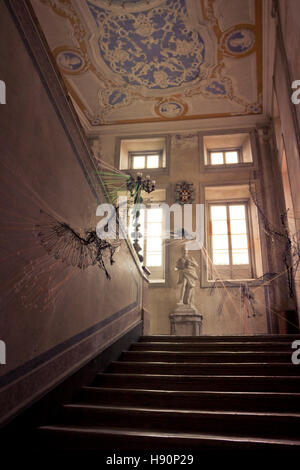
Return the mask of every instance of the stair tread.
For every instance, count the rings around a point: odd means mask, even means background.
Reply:
[[[296,369],[295,364],[288,364],[284,362],[245,362],[241,363],[231,362],[216,363],[208,362],[189,362],[191,361],[177,363],[179,362],[150,361],[134,361],[122,360],[120,361],[113,361],[109,364],[128,364],[140,366],[144,364],[156,364],[158,365],[165,364],[169,366],[176,365],[181,365],[179,366],[186,365],[191,365],[196,366],[194,365],[205,366],[221,366],[219,367],[228,366],[234,366],[232,367],[240,366],[238,367],[245,366],[261,366],[276,367],[280,366],[292,368]]]
[[[222,375],[218,374],[200,375],[178,374],[160,374],[130,373],[114,373],[106,372],[104,373],[102,372],[97,374],[98,378],[103,376],[108,377],[118,377],[116,376],[125,377],[162,377],[167,378],[165,377],[176,378],[174,377],[181,378],[198,378],[205,379],[209,378],[236,379],[242,378],[253,379],[273,379],[290,380],[288,381],[295,380],[300,380],[300,376],[284,375],[285,376],[279,375],[270,375],[266,376],[262,375],[240,375],[242,374],[236,375]]]
[[[83,387],[75,402],[69,402],[62,405],[60,422],[38,427],[42,440],[52,448],[72,450],[135,449],[223,449],[262,450],[300,452],[299,422],[300,418],[300,369],[291,363],[292,352],[291,344],[299,335],[269,335],[180,337],[165,335],[143,336],[118,358],[109,364],[107,371],[99,371],[90,386]]]
[[[230,344],[237,345],[257,345],[261,344],[261,342],[255,341],[241,341],[237,342],[233,341],[232,342],[220,341],[209,342],[201,341],[201,346],[214,344],[215,345],[226,345]],[[141,341],[137,342],[131,344],[133,345],[159,345],[161,344],[166,345],[170,344],[171,345],[182,345],[182,341]],[[288,346],[290,342],[286,341],[267,341],[262,343],[265,345],[281,345]],[[199,341],[191,342],[190,340],[189,345],[195,345],[199,346]]]
[[[135,350],[123,351],[126,355],[130,354],[131,355],[142,355],[146,353],[155,354],[186,355],[217,355],[217,356],[224,355],[234,354],[235,355],[239,354],[240,355],[249,355],[247,354],[256,355],[261,355],[265,354],[270,356],[281,355],[291,356],[293,352],[291,348],[291,351],[267,351],[263,350],[259,351],[248,350],[244,351],[230,351],[226,350],[210,351],[211,350],[205,351],[184,351],[162,350]]]
[[[127,388],[118,388],[90,386],[86,386],[81,389],[83,390],[90,391],[94,391],[119,392],[129,393],[134,392],[142,395],[146,393],[149,394],[178,395],[197,396],[201,395],[202,396],[208,395],[209,396],[241,396],[245,397],[250,396],[261,397],[281,397],[281,396],[286,398],[297,397],[300,399],[300,393],[278,392],[271,392],[251,391],[247,392],[239,391],[213,391],[175,390],[160,390],[152,389],[143,390],[145,389]]]
[[[176,335],[145,335],[140,337],[139,342],[148,341],[160,339],[167,339],[172,341],[177,340],[183,341],[187,340],[202,341],[206,339],[218,341],[230,340],[232,341],[240,339],[240,340],[253,339],[258,339],[270,341],[278,339],[284,340],[288,341],[292,339],[300,339],[300,333],[295,334],[285,334],[263,335],[258,334],[248,335],[208,335],[194,336],[188,335],[184,336]]]
[[[247,412],[239,411],[231,410],[233,411],[201,410],[193,410],[161,408],[149,408],[130,406],[101,405],[94,405],[87,403],[71,403],[63,405],[63,408],[68,409],[80,409],[101,410],[126,411],[130,412],[151,413],[167,414],[169,413],[183,415],[189,415],[193,414],[201,416],[217,416],[215,415],[225,416],[264,417],[268,418],[272,417],[281,418],[300,418],[300,413],[293,413],[257,412]]]
[[[256,338],[266,338],[270,339],[275,338],[281,338],[300,337],[300,333],[289,333],[263,334],[257,333],[259,334],[250,334],[220,335],[210,335],[208,334],[199,336],[191,335],[178,335],[162,334],[146,335],[142,335],[139,339],[152,338],[187,338],[185,337],[192,338],[216,338],[218,339],[223,338],[249,338],[247,337]]]
[[[195,440],[203,440],[226,441],[230,442],[259,443],[279,444],[287,446],[300,446],[300,440],[290,439],[263,438],[259,437],[249,437],[230,435],[226,435],[202,433],[171,432],[151,431],[146,431],[142,429],[117,428],[102,428],[90,426],[89,427],[83,426],[49,425],[45,425],[38,428],[41,431],[49,431],[76,434],[98,435],[100,436],[106,434],[113,436],[115,435],[141,437],[159,437],[160,439],[165,438],[177,438],[180,440],[188,439]]]

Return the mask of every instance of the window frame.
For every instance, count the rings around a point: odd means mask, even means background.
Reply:
[[[136,174],[137,172],[146,171],[151,175],[168,175],[170,170],[170,163],[171,141],[171,134],[162,133],[162,134],[146,134],[115,136],[115,148],[114,150],[115,154],[114,159],[115,163],[115,167],[122,171],[129,171],[129,169],[132,174]],[[141,170],[143,169],[130,169],[129,158],[128,152],[135,150],[127,149],[127,163],[122,163],[121,152],[123,142],[126,142],[126,145],[130,145],[130,141],[136,141],[141,143],[141,148],[149,148],[153,146],[148,144],[153,140],[157,141],[157,139],[162,140],[162,146],[160,146],[163,150],[163,163],[160,168]],[[145,142],[145,147],[144,147],[143,142]]]
[[[198,134],[199,162],[199,171],[205,173],[225,173],[233,171],[233,170],[239,174],[245,170],[256,171],[259,169],[259,158],[257,146],[257,132],[256,128],[252,127],[241,128],[237,127],[232,127],[234,128],[215,130],[199,131]],[[209,146],[205,141],[208,138],[214,138],[212,137],[221,138],[223,135],[225,138],[234,137],[238,134],[244,134],[249,137],[249,141],[252,160],[250,161],[244,161],[238,164],[216,165],[209,165],[208,162],[209,157],[207,153],[208,149],[224,149],[228,148],[239,147],[239,145],[222,143]]]
[[[208,159],[209,163],[208,161],[207,167],[219,168],[226,167],[235,167],[237,166],[245,163],[243,160],[243,152],[241,147],[232,147],[230,148],[217,148],[207,149]],[[236,151],[238,155],[238,162],[236,163],[226,163],[226,158],[225,156],[226,152],[233,152],[231,151]],[[222,153],[223,155],[223,163],[221,164],[213,164],[211,161],[211,154],[213,153]]]
[[[161,207],[162,213],[162,222],[161,220],[162,228],[162,263],[159,268],[155,266],[148,267],[146,263],[147,259],[147,237],[145,236],[147,223],[147,213],[148,209],[152,209],[159,208],[162,203],[162,201],[159,202],[156,202],[148,204],[147,203],[143,203],[146,209],[146,217],[144,214],[144,223],[143,232],[144,234],[142,239],[143,243],[142,250],[142,255],[144,259],[143,262],[144,266],[150,271],[150,278],[152,273],[158,272],[160,269],[162,273],[163,277],[159,279],[153,279],[149,278],[149,286],[167,286],[167,249],[166,242],[163,236],[164,232],[165,224],[164,212]],[[128,214],[129,218],[129,222],[130,232],[131,234],[130,215],[130,211]],[[129,236],[131,244],[133,243],[131,236]]]
[[[221,280],[224,281],[235,282],[248,280],[255,281],[255,275],[256,271],[254,254],[253,233],[251,221],[250,204],[249,198],[244,199],[211,200],[206,202],[207,214],[207,228],[206,232],[208,253],[212,261],[213,257],[211,224],[211,214],[210,207],[219,205],[222,206],[226,206],[228,243],[229,261],[230,261],[228,265],[215,265],[218,271],[223,269],[227,269],[231,272],[231,277]],[[230,229],[230,224],[229,207],[233,205],[245,205],[245,217],[247,233],[248,248],[249,264],[232,264],[232,245]],[[236,270],[244,268],[249,266],[250,275],[251,277],[236,278],[232,277],[232,273],[234,269]],[[209,268],[207,268],[207,280],[209,283],[218,281],[218,279],[209,278],[211,273]]]
[[[162,234],[161,240],[162,244],[162,263],[159,267],[157,266],[148,266],[146,262],[147,262],[147,251],[148,237],[144,236],[144,244],[143,248],[144,252],[144,263],[145,265],[151,272],[156,273],[161,271],[163,275],[164,276],[160,279],[162,280],[153,279],[152,282],[150,278],[150,283],[161,283],[165,282],[166,278],[166,265],[165,246],[165,242],[163,237],[165,224],[164,217],[163,209],[161,209],[162,213],[162,220],[161,222]],[[155,207],[147,206],[146,204],[146,211],[144,223],[145,225],[145,229],[147,228],[148,222],[148,210],[151,209],[155,209]],[[146,229],[145,232],[146,234]]]
[[[160,150],[155,150],[135,151],[129,151],[128,154],[129,169],[135,171],[139,171],[143,170],[146,171],[146,170],[151,172],[152,171],[159,170],[163,168],[163,149],[158,149]],[[147,158],[152,155],[158,155],[159,157],[159,166],[154,168],[147,168],[147,166],[145,166],[141,168],[134,168],[133,166],[133,162],[135,157],[143,156],[146,158],[146,162],[147,162]]]

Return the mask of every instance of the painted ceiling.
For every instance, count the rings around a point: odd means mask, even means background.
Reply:
[[[85,127],[90,130],[99,128],[104,125],[128,123],[165,121],[262,113],[262,0],[32,0],[32,4],[77,111]]]

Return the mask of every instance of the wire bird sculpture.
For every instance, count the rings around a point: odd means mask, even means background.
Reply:
[[[100,239],[97,235],[96,231],[86,231],[86,238],[81,236],[66,223],[57,220],[45,212],[41,210],[39,210],[46,222],[35,225],[37,238],[39,242],[49,254],[67,264],[84,270],[90,266],[98,265],[105,273],[108,280],[112,279],[106,268],[104,258],[109,256],[111,266],[114,262],[113,255],[121,244],[120,240],[109,241]]]

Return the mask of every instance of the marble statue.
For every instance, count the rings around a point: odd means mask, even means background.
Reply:
[[[182,250],[182,256],[178,260],[175,268],[178,272],[178,283],[181,287],[180,297],[179,304],[185,304],[194,307],[194,291],[196,284],[198,280],[198,272],[199,266],[193,257],[188,254],[188,250],[185,246]]]

